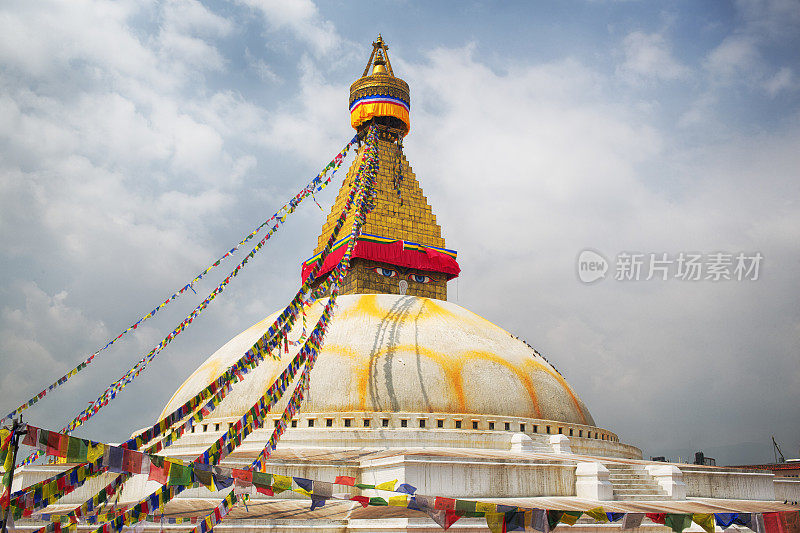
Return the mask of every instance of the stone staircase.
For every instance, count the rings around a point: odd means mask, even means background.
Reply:
[[[672,499],[664,490],[660,488],[657,482],[653,480],[643,471],[637,471],[632,465],[611,463],[603,465],[609,470],[609,480],[613,487],[613,494],[614,500],[620,501],[659,501]]]

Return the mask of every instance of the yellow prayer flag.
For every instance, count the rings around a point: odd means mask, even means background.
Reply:
[[[399,495],[395,496],[389,497],[388,501],[388,505],[390,506],[407,507],[408,503],[408,495]]]
[[[87,461],[91,463],[95,462],[98,459],[104,455],[104,444],[100,443],[94,445],[89,445],[87,452]]]
[[[603,508],[601,507],[598,507],[585,511],[585,514],[595,519],[597,522],[604,523],[608,522],[608,518]]]
[[[565,512],[558,522],[570,525],[574,525],[577,521],[582,513],[578,512]]]
[[[293,491],[304,495],[310,498],[312,495],[312,493],[302,488],[295,488],[297,489],[292,489]]]
[[[14,468],[13,453],[11,453],[11,450],[8,450],[5,457],[5,461],[3,467],[5,472],[9,472],[10,471]]]
[[[376,489],[390,491],[394,491],[394,488],[398,480],[394,478],[394,480],[381,483],[375,486]]]
[[[714,515],[709,513],[693,513],[692,516],[692,520],[701,527],[708,533],[714,533],[715,527]]]
[[[288,476],[284,476],[275,474],[273,476],[273,490],[278,492],[286,490],[290,490],[292,486],[292,478]]]
[[[490,512],[486,512],[485,517],[488,527],[492,533],[502,533],[504,530],[504,513]]]
[[[496,512],[497,505],[493,503],[483,502],[476,502],[476,507],[475,509],[477,512],[492,513]]]

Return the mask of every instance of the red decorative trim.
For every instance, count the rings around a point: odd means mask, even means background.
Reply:
[[[448,280],[455,278],[460,274],[460,268],[456,259],[444,253],[434,249],[425,247],[421,250],[404,249],[403,242],[399,240],[388,243],[374,242],[359,240],[353,250],[352,258],[359,258],[417,270],[445,274]],[[342,246],[328,255],[320,271],[319,277],[329,272],[338,264],[345,252],[347,246]],[[313,263],[302,263],[302,280],[306,279],[313,267]]]

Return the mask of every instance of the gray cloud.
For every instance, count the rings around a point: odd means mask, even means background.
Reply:
[[[450,286],[451,299],[530,341],[561,370],[584,399],[598,423],[651,453],[762,442],[773,432],[789,449],[800,440],[795,406],[800,402],[798,283],[800,212],[797,207],[800,130],[797,100],[783,100],[785,119],[742,128],[728,119],[725,86],[717,79],[701,80],[684,65],[741,65],[721,45],[741,39],[762,43],[763,26],[744,5],[742,23],[696,58],[681,57],[667,35],[630,28],[615,46],[630,53],[611,66],[598,64],[589,56],[484,58],[481,41],[449,43],[416,54],[407,48],[392,56],[394,69],[412,85],[412,128],[405,151],[429,198],[450,247],[458,249],[463,275]],[[0,30],[0,238],[3,269],[1,319],[4,409],[11,409],[170,294],[272,212],[332,156],[351,135],[346,106],[347,84],[361,73],[368,45],[309,2],[288,13],[266,2],[248,2],[223,14],[197,2],[135,3],[95,1],[84,10],[64,4],[17,3],[3,6]],[[84,431],[113,441],[152,420],[180,382],[225,340],[282,305],[297,284],[299,261],[310,253],[324,216],[314,204],[303,207],[204,315]],[[760,251],[766,259],[758,282],[604,281],[586,287],[575,276],[576,255],[588,246],[613,259],[618,252]],[[213,277],[104,355],[44,408],[29,411],[32,420],[54,427],[61,424],[156,343],[214,286]],[[759,89],[774,102],[792,95],[794,65],[778,59],[764,66]],[[238,41],[238,33],[255,20],[265,51]],[[269,96],[246,90],[266,77]],[[654,96],[670,83],[672,102]],[[335,191],[318,196],[327,210]],[[692,77],[691,88],[673,86]],[[765,460],[751,450],[745,460]],[[770,56],[758,47],[757,62]],[[631,75],[649,82],[630,84]]]

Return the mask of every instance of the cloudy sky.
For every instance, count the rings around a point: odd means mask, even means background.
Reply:
[[[358,2],[69,0],[9,1],[0,6],[0,404],[4,414],[51,382],[176,290],[277,209],[336,153],[351,135],[347,107],[348,86],[361,73],[378,31],[389,43],[393,67],[412,87],[412,129],[405,151],[441,224],[449,248],[458,249],[463,275],[450,284],[450,298],[527,340],[554,363],[584,399],[598,424],[652,455],[684,456],[701,448],[724,463],[771,460],[771,434],[793,458],[800,446],[800,61],[800,3],[796,0],[743,0],[735,2],[523,2],[498,5],[479,2]],[[153,421],[178,384],[226,340],[286,302],[299,282],[299,262],[310,254],[325,215],[311,202],[289,218],[280,233],[198,320],[79,434],[112,442]],[[111,349],[25,418],[44,427],[60,427],[171,330],[228,271],[225,267]],[[682,280],[672,262],[667,279],[647,279],[651,255],[701,254],[702,279],[718,253],[762,255],[757,280]],[[606,278],[586,285],[578,277],[577,257],[584,248],[598,252],[610,262]],[[644,254],[640,279],[614,279],[625,254]],[[318,198],[327,211],[336,192],[333,187]]]

